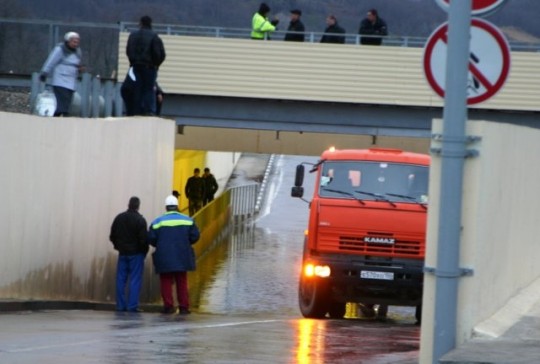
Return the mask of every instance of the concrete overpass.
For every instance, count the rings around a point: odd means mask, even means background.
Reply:
[[[392,46],[372,47],[353,44],[340,45],[275,41],[258,42],[247,39],[162,34],[168,56],[160,70],[158,81],[167,94],[164,110],[165,115],[175,119],[178,126],[176,147],[180,149],[196,149],[294,154],[318,154],[330,145],[345,147],[390,146],[427,152],[432,118],[441,118],[443,102],[429,87],[423,75],[421,47]],[[470,120],[487,120],[536,127],[540,103],[540,73],[536,71],[540,60],[539,52],[513,51],[510,77],[502,91],[493,98],[469,110]],[[126,74],[128,66],[125,50],[128,33],[120,33],[119,75]]]

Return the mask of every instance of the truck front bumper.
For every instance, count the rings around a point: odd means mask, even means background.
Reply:
[[[377,304],[413,306],[420,305],[422,301],[423,279],[423,260],[409,259],[398,259],[375,257],[363,257],[343,255],[321,256],[311,257],[310,261],[320,265],[328,265],[331,270],[330,276],[325,278],[316,278],[327,287],[327,291],[335,302],[357,302]]]

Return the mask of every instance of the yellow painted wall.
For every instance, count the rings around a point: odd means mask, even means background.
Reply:
[[[174,161],[174,170],[173,175],[172,190],[177,190],[180,192],[181,196],[179,200],[179,207],[181,211],[188,208],[188,201],[184,194],[184,190],[187,179],[193,175],[194,168],[201,168],[201,174],[206,165],[206,158],[207,152],[198,150],[175,150]]]

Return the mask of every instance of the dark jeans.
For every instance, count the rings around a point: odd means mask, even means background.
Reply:
[[[72,101],[74,91],[63,87],[57,86],[53,86],[53,90],[56,98],[57,106],[54,115],[55,117],[62,116],[69,116],[69,111]]]
[[[214,200],[214,195],[208,195],[204,197],[203,202],[203,206],[205,206],[210,202]]]
[[[134,115],[156,115],[156,101],[154,88],[157,77],[157,69],[152,67],[136,65],[133,68],[136,80],[134,85],[133,104],[133,111]]]
[[[194,199],[190,198],[189,201],[188,205],[189,209],[189,216],[192,216],[203,207],[203,200],[201,199]]]
[[[116,310],[121,311],[135,311],[139,305],[139,299],[143,275],[145,254],[137,254],[135,255],[119,255],[117,265],[116,288]],[[126,296],[126,285],[128,293]]]

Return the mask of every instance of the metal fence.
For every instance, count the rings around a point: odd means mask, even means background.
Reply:
[[[231,197],[230,203],[232,216],[235,224],[242,223],[253,218],[257,212],[256,208],[259,190],[259,183],[252,183],[246,185],[238,186],[230,188]]]
[[[93,76],[84,72],[77,83],[77,89],[74,95],[69,115],[87,118],[91,118],[118,116],[122,116],[123,112],[124,106],[120,91],[121,84],[113,80],[109,79],[104,80],[97,76]],[[38,96],[47,87],[47,85],[39,80],[39,73],[35,72],[32,75],[30,102],[31,111],[34,112]]]
[[[102,79],[117,78],[118,55],[122,53],[119,49],[119,32],[128,32],[137,29],[137,23],[127,22],[122,22],[115,24],[110,23],[66,22],[43,20],[14,19],[0,18],[0,73],[24,74],[28,75],[39,70],[55,44],[62,41],[64,33],[68,31],[77,31],[81,36],[81,48],[83,52],[83,59],[89,73]],[[247,28],[235,28],[181,25],[171,24],[154,24],[153,29],[161,34],[227,38],[240,38],[249,39],[251,30]],[[395,34],[384,37],[383,46],[423,47],[426,42],[426,37],[419,37]],[[540,51],[540,42],[536,41],[526,42],[517,42],[511,41],[511,50],[524,51]],[[357,34],[345,34],[346,44],[351,45],[359,45],[362,36]],[[306,42],[319,42],[323,32],[306,32]],[[285,31],[277,31],[272,34],[272,41],[282,41],[285,35]]]

